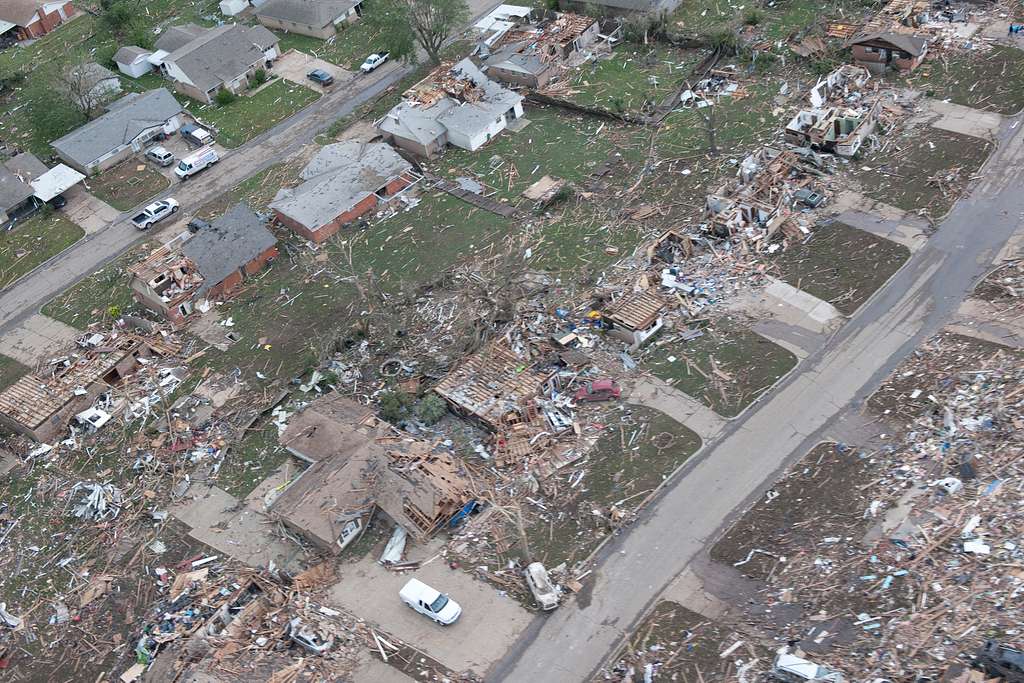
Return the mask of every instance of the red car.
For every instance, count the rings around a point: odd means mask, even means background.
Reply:
[[[614,380],[610,379],[600,379],[587,383],[578,389],[574,396],[575,401],[602,401],[616,399],[620,398],[621,392],[620,388]]]

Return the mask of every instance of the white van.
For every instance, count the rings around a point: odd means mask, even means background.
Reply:
[[[182,158],[175,170],[175,174],[183,181],[189,177],[205,169],[219,161],[219,156],[214,148],[210,147],[204,147]]]
[[[461,607],[454,600],[416,579],[410,579],[400,591],[399,596],[403,602],[416,611],[430,618],[443,626],[451,625],[458,619],[462,611]]]

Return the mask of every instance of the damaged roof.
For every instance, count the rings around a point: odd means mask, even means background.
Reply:
[[[886,43],[913,56],[919,56],[925,52],[928,40],[923,37],[901,32],[875,32],[857,36],[850,41],[850,45],[869,43]]]
[[[654,324],[661,313],[667,306],[666,302],[660,297],[648,291],[643,291],[624,295],[604,308],[604,316],[615,323],[634,330],[644,330]]]
[[[282,189],[269,206],[310,229],[314,230],[330,223],[357,206],[361,202],[404,174],[413,170],[412,165],[387,144],[348,141],[324,146],[299,175],[305,182],[294,188]]]
[[[254,211],[244,203],[239,203],[211,223],[210,227],[199,231],[182,246],[182,253],[191,260],[205,280],[198,290],[199,295],[222,282],[229,276],[275,245],[277,240]]]
[[[449,373],[433,391],[460,409],[481,419],[493,428],[497,428],[500,418],[507,412],[521,408],[524,401],[536,397],[556,371],[548,369],[539,369],[527,358],[522,358],[514,353],[501,339],[480,349]]]

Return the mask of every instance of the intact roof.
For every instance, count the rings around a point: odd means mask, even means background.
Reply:
[[[492,427],[496,427],[504,413],[521,408],[523,400],[535,398],[542,386],[555,374],[554,370],[537,369],[529,359],[520,358],[500,339],[482,348],[451,371],[434,389],[436,393],[465,411],[483,420]]]
[[[48,170],[45,164],[32,154],[26,152],[17,155],[3,163],[5,167],[12,172],[23,177],[26,183],[37,178]]]
[[[203,35],[211,29],[192,23],[167,28],[154,43],[155,50],[170,53],[182,47],[193,40]]]
[[[327,26],[359,4],[362,0],[268,0],[255,11],[255,15],[308,26],[319,29]]]
[[[46,2],[46,0],[3,0],[0,4],[0,20],[6,21],[14,24],[17,26],[25,26],[32,21],[36,14],[37,10],[41,8]]]
[[[244,203],[239,203],[211,223],[210,227],[199,231],[182,246],[182,253],[191,260],[205,280],[198,290],[200,294],[219,284],[230,275],[276,244],[276,239],[251,208]]]
[[[131,93],[109,105],[107,113],[51,143],[62,155],[85,166],[111,151],[129,143],[147,129],[161,125],[182,111],[182,106],[166,88],[161,88],[141,93]]]
[[[120,47],[113,57],[115,63],[124,64],[131,64],[140,58],[148,57],[153,52],[137,46],[131,45]]]
[[[207,91],[225,82],[235,79],[264,58],[264,49],[278,43],[278,38],[263,26],[250,27],[236,24],[230,24],[213,28],[170,53],[164,59],[164,63],[173,63],[182,70],[197,88]]]
[[[0,210],[5,211],[17,206],[36,194],[30,183],[48,169],[35,157],[28,153],[22,153],[4,162],[0,167]]]
[[[323,147],[299,175],[307,181],[293,189],[282,189],[269,206],[312,230],[329,223],[396,178],[411,170],[412,166],[387,144],[349,141]]]
[[[869,42],[881,42],[888,43],[897,48],[913,56],[918,56],[924,53],[928,40],[923,37],[905,33],[895,32],[877,32],[860,35],[850,41],[850,44],[859,44]]]

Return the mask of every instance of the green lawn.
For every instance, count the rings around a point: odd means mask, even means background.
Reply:
[[[132,158],[95,176],[89,178],[87,182],[91,193],[120,211],[127,211],[142,203],[163,191],[169,186],[170,181],[149,163],[136,158]]]
[[[239,499],[243,499],[290,457],[288,451],[278,444],[278,432],[274,423],[267,423],[261,428],[256,428],[248,432],[240,441],[233,443],[216,476],[216,483],[221,488]],[[298,460],[294,459],[296,466],[291,469],[295,474],[299,471]]]
[[[905,78],[898,76],[893,77],[937,99],[948,100],[958,104],[1008,115],[1018,113],[1024,106],[1024,51],[1009,46],[995,45],[991,50],[978,52],[966,51],[952,55],[947,59],[931,59]]]
[[[381,48],[380,34],[375,32],[366,24],[361,21],[347,26],[332,39],[326,41],[298,34],[274,31],[280,38],[279,46],[282,53],[290,49],[295,49],[332,63],[347,70],[356,71],[367,57]]]
[[[228,149],[238,147],[320,98],[321,94],[301,85],[282,79],[278,79],[251,96],[241,96],[228,105],[206,104],[190,101],[188,108],[191,113],[203,122],[217,129],[216,141]]]
[[[43,314],[79,329],[85,329],[89,324],[106,316],[111,307],[115,307],[121,312],[133,311],[136,307],[128,285],[129,276],[125,269],[139,260],[151,251],[154,245],[150,243],[144,243],[120,256],[110,264],[92,274],[45,305],[42,309]]]
[[[31,370],[17,361],[4,355],[0,355],[0,390],[1,390],[11,385]]]
[[[771,260],[782,280],[818,298],[831,303],[846,316],[852,314],[904,264],[911,254],[907,247],[841,223],[835,222],[815,226],[809,240],[791,245]]]
[[[81,228],[57,212],[52,212],[48,215],[38,214],[19,224],[12,230],[0,231],[0,288],[8,286],[33,269],[78,241],[85,234]]]
[[[549,567],[565,562],[571,564],[586,557],[610,531],[604,521],[591,513],[596,507],[606,512],[614,505],[624,510],[633,510],[674,471],[699,449],[702,441],[694,432],[657,410],[635,405],[614,406],[600,417],[602,432],[595,446],[586,456],[586,473],[575,488],[569,489],[569,481],[581,463],[563,469],[547,481],[565,494],[566,502],[539,513],[526,530],[531,560],[540,561]]]
[[[703,56],[700,50],[682,50],[658,44],[649,46],[626,43],[616,48],[610,58],[585,65],[573,75],[569,83],[567,98],[581,105],[599,107],[619,113],[638,113],[659,104],[677,90]]]
[[[934,219],[945,215],[966,188],[967,184],[988,157],[992,149],[992,144],[978,138],[933,128],[903,130],[895,140],[890,141],[889,149],[880,153],[870,154],[851,166],[850,170],[867,196],[908,211],[926,210]]]
[[[505,131],[474,153],[450,147],[442,158],[430,165],[430,169],[448,177],[471,176],[498,191],[498,195],[516,203],[522,191],[546,175],[562,178],[574,183],[582,181],[615,152],[620,138],[629,139],[635,132],[607,121],[573,115],[555,107],[532,107],[525,108],[525,117],[531,123],[519,132]]]
[[[676,388],[703,402],[722,416],[734,417],[770,388],[774,383],[796,365],[797,359],[792,353],[731,320],[722,318],[704,328],[704,335],[692,341],[676,341],[670,332],[659,338],[644,351],[642,362],[644,368]]]

